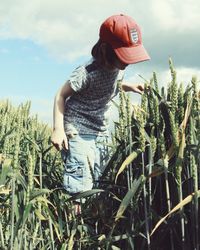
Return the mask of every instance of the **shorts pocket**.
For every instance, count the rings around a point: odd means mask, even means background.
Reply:
[[[74,158],[67,158],[65,162],[64,170],[66,174],[70,174],[74,175],[78,177],[83,177],[83,173],[84,163],[78,161]]]
[[[84,164],[78,161],[74,158],[70,159],[70,158],[66,160],[64,167],[64,186],[66,190],[70,193],[76,193],[82,191],[84,188],[83,181],[84,183]]]

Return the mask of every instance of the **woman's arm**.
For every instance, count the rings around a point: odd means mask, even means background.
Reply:
[[[134,83],[122,82],[122,89],[126,92],[131,91],[137,93],[142,94],[144,90],[144,84],[139,83],[138,85],[138,83],[132,84]]]
[[[63,117],[64,117],[65,103],[66,98],[67,98],[74,94],[74,90],[71,87],[69,83],[70,82],[66,82],[57,93],[54,100],[53,117],[53,132],[51,138],[51,140],[53,144],[57,149],[57,150],[61,150],[63,147],[64,146],[67,150],[68,146],[68,143],[66,135],[65,136]]]

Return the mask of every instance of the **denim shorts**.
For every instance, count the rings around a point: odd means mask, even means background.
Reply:
[[[107,136],[87,135],[82,135],[80,134],[68,139],[69,147],[67,151],[63,150],[62,149],[61,154],[64,164],[64,176],[63,180],[64,188],[71,194],[88,190],[98,186],[98,182],[99,178],[102,174],[105,166],[105,162],[107,162],[108,158],[108,151],[106,143],[108,138]]]

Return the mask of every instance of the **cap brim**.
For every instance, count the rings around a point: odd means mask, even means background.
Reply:
[[[116,54],[121,61],[127,64],[132,64],[148,60],[150,60],[150,57],[147,52],[143,45],[137,45],[139,46],[129,47],[121,47],[113,48]]]

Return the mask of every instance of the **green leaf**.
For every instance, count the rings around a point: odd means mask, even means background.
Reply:
[[[67,243],[63,243],[60,250],[66,250],[67,248]]]
[[[49,208],[47,206],[46,209],[48,212],[48,214],[54,227],[55,232],[60,242],[61,240],[61,235],[59,233],[59,227],[57,222],[57,218],[56,220],[53,214]]]
[[[111,248],[113,250],[120,250],[122,248],[117,247],[114,245],[112,245]]]
[[[11,191],[12,190],[4,187],[6,186],[2,185],[0,187],[0,195],[3,194],[8,195]]]
[[[158,92],[153,88],[152,89],[152,90],[154,94],[158,99],[160,102],[162,99],[162,98]]]
[[[47,220],[46,216],[45,218],[44,215],[42,215],[39,209],[35,209],[34,211],[36,215],[39,219],[40,220]]]
[[[68,248],[66,249],[70,250],[73,250],[74,242],[74,237],[77,231],[77,226],[76,222],[74,222],[71,232],[71,233],[68,244]]]
[[[25,208],[24,211],[22,221],[22,228],[24,226],[29,215],[32,207],[32,203],[28,203]]]
[[[56,208],[47,198],[40,196],[39,196],[34,199],[40,203],[44,203],[45,205],[50,204],[55,210]]]
[[[192,193],[192,194],[188,196],[179,203],[167,214],[161,219],[158,222],[155,226],[150,235],[151,237],[157,229],[165,220],[168,216],[180,209],[184,206],[191,202],[196,195],[198,199],[200,196],[200,190],[196,191],[198,192]]]
[[[16,181],[22,185],[25,190],[27,189],[27,184],[24,177],[23,177],[19,171],[17,171],[16,174]]]
[[[30,201],[35,199],[36,198],[45,194],[48,194],[52,191],[48,189],[35,189],[31,191],[30,196]]]
[[[68,199],[66,200],[69,201],[75,200],[88,197],[101,192],[105,192],[104,190],[100,189],[93,189],[91,190],[86,191],[76,194],[75,194],[71,197]]]
[[[32,140],[34,139],[32,139],[27,135],[25,135],[25,137],[28,141],[32,143],[33,147],[34,146],[36,151],[40,152],[40,148],[39,147],[35,141]]]
[[[117,174],[115,180],[115,184],[117,181],[117,179],[118,177],[131,162],[136,159],[139,154],[140,152],[141,154],[141,150],[137,150],[137,151],[132,152],[125,160],[122,164]]]
[[[139,179],[133,181],[131,189],[129,190],[123,199],[120,205],[116,215],[115,221],[118,221],[122,216],[124,212],[133,198],[136,193],[143,183],[144,183],[146,179],[143,174],[139,177]]]
[[[1,170],[0,179],[0,186],[5,184],[6,182],[6,181],[8,174],[12,172],[12,169],[9,163],[9,165],[4,165],[4,163]]]

